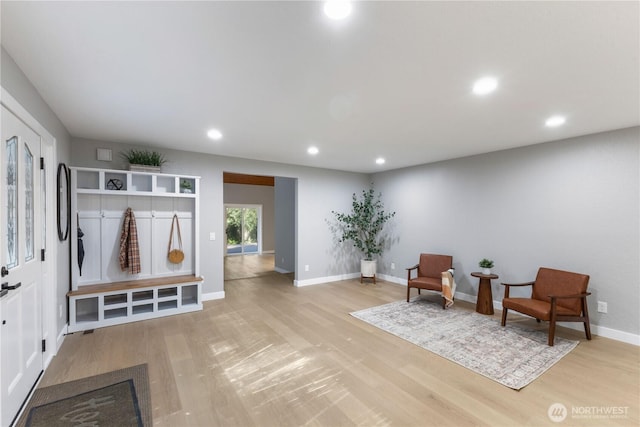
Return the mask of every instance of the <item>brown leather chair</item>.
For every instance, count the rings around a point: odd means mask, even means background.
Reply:
[[[446,271],[452,267],[452,256],[432,254],[424,254],[420,254],[420,262],[412,267],[406,269],[408,274],[407,285],[407,302],[409,302],[411,288],[417,288],[420,295],[420,289],[442,292],[442,272]],[[417,276],[412,279],[411,274],[412,270],[417,270]],[[446,300],[443,296],[443,310],[446,306]]]
[[[589,341],[591,336],[586,297],[591,294],[587,290],[589,279],[588,275],[541,267],[539,270],[535,281],[517,284],[502,283],[505,287],[501,325],[505,327],[508,309],[513,310],[536,318],[538,322],[542,320],[549,321],[549,332],[548,345],[553,346],[556,325],[556,321],[583,322],[586,336]],[[510,298],[509,291],[512,286],[532,286],[531,298]]]

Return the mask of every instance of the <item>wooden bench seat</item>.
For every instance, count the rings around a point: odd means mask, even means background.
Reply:
[[[201,282],[205,279],[192,275],[181,275],[179,276],[168,276],[145,279],[128,281],[124,281],[81,286],[77,290],[69,291],[67,294],[68,297],[72,297],[85,295],[98,294],[117,291],[124,291],[133,289],[154,287],[167,286],[185,283],[197,282]]]

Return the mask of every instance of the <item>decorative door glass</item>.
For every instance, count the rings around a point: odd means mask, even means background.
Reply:
[[[33,156],[27,145],[25,143],[24,150],[25,192],[25,237],[26,241],[25,254],[25,261],[33,260],[34,256],[35,239],[34,218],[34,210],[35,206],[34,199],[34,162]]]
[[[17,201],[17,146],[18,140],[15,136],[6,141],[6,157],[7,165],[6,169],[7,173],[6,180],[7,202],[7,240],[6,238],[7,245],[4,249],[6,252],[6,262],[9,269],[16,267],[18,263],[18,217],[17,212],[18,208]]]

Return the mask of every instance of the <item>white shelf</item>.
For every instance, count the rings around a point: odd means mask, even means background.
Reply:
[[[197,197],[200,177],[188,175],[181,175],[115,170],[71,167],[72,173],[72,186],[78,194],[121,195],[144,195],[156,197],[180,197],[193,198]]]
[[[76,167],[71,167],[71,278],[69,331],[73,332],[202,309],[201,292],[202,280],[199,276],[199,196],[200,176]],[[137,276],[121,271],[118,258],[118,250],[124,212],[130,206],[136,218],[142,270]],[[170,233],[171,220],[174,214],[179,216],[185,259],[181,264],[168,263],[166,250]],[[78,263],[78,228],[83,230],[84,259],[81,271]],[[183,283],[183,277],[196,278],[200,281]],[[123,282],[131,283],[130,288],[121,286]],[[138,286],[143,283],[152,283],[148,286]]]
[[[175,278],[182,283],[167,285],[171,278],[163,278],[158,285],[154,285],[151,280],[144,283],[151,282],[149,286],[136,287],[123,290],[123,286],[130,286],[125,282],[99,285],[68,293],[71,319],[69,326],[69,332],[74,332],[142,320],[195,311],[202,309],[202,278],[194,277],[189,280],[184,276],[180,276]],[[108,304],[114,297],[124,301],[117,304]],[[143,300],[137,299],[141,294],[148,296]]]

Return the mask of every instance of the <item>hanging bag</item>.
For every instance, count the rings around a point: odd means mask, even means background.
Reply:
[[[177,264],[181,263],[184,259],[184,253],[182,249],[182,244],[181,233],[177,214],[174,214],[172,221],[169,244],[168,247],[168,258],[171,263]],[[177,234],[178,248],[172,249],[173,241],[174,229],[174,225],[177,230]]]

